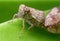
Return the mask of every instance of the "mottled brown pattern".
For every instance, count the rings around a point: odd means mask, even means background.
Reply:
[[[27,20],[35,26],[39,26],[40,24],[40,22],[39,22],[31,16],[31,15],[30,11],[29,13],[25,13],[24,19],[27,21]]]
[[[45,25],[47,26],[51,26],[57,24],[60,20],[60,13],[57,12],[59,11],[58,8],[57,9],[56,7],[52,9],[47,16],[45,20]]]
[[[60,6],[56,8],[58,8],[58,13],[60,13]]]
[[[56,33],[60,30],[57,28],[60,28],[59,26],[60,24],[60,7],[56,7],[54,8],[50,11],[45,19],[45,26],[46,26],[48,31],[54,33]]]
[[[42,24],[45,17],[44,16],[44,12],[30,7],[28,7],[24,5],[20,5],[18,14],[16,14],[18,18],[22,18],[26,20],[24,21],[29,21],[30,26],[32,23],[33,25],[34,26],[40,26],[41,22]]]
[[[37,26],[40,27],[40,24],[41,26],[45,26],[46,28],[49,32],[56,33],[60,31],[60,26],[59,26],[60,25],[60,7],[56,7],[52,9],[48,14],[45,19],[45,18],[44,12],[30,7],[28,7],[24,5],[20,5],[19,9],[18,14],[15,14],[14,17],[23,18],[25,20],[26,23],[28,21],[29,24],[32,25],[29,29],[30,29],[32,26]],[[43,25],[44,22],[44,25]],[[33,24],[33,25],[32,25]]]

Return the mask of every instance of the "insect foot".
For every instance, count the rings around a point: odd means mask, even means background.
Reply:
[[[48,31],[54,33],[60,33],[60,26],[59,28],[60,22],[60,7],[54,7],[48,14],[45,19],[45,24],[44,25],[46,26]]]

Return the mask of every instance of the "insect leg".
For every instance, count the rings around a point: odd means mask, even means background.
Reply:
[[[56,31],[55,27],[51,26],[47,28],[48,31],[54,33],[56,33]]]
[[[28,24],[31,25],[28,29],[29,31],[33,26],[33,24],[31,22],[27,21]]]
[[[20,31],[23,31],[25,27],[25,20],[23,18],[22,23],[22,30]]]
[[[18,17],[17,14],[14,14],[13,18],[11,19],[14,19]]]
[[[12,20],[11,18],[12,21],[7,22],[9,23],[13,22],[13,19],[15,19],[17,15],[18,14],[14,14]]]
[[[24,31],[25,25],[25,20],[23,18],[22,23],[22,28],[19,34],[20,38],[21,37]]]

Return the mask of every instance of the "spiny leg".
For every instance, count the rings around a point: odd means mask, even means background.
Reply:
[[[25,19],[23,17],[22,20],[23,18],[22,23],[22,30],[24,30],[24,29],[25,25],[24,27],[25,21],[24,23]],[[19,17],[16,13],[13,17],[13,19],[16,18],[22,18],[20,17]]]
[[[19,34],[20,38],[22,36],[24,31],[25,25],[25,19],[22,18],[22,24],[22,28]],[[20,18],[22,17],[19,17],[16,13],[13,17],[13,19],[16,18]]]
[[[21,37],[24,31],[25,25],[25,20],[23,18],[22,23],[22,29],[19,35]]]
[[[22,25],[22,30],[20,31],[23,31],[25,27],[25,20],[23,18]]]
[[[29,21],[26,22],[31,26],[27,29],[30,30],[33,26],[33,24]]]

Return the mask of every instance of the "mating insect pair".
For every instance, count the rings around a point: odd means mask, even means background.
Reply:
[[[40,25],[45,26],[48,31],[54,33],[58,32],[58,27],[56,27],[58,23],[59,25],[60,19],[60,8],[58,7],[53,8],[48,14],[49,15],[45,16],[45,12],[43,11],[38,10],[30,7],[28,7],[22,4],[23,5],[20,5],[19,9],[18,14],[15,14],[13,18],[22,18],[23,20],[23,30],[24,28],[24,21],[27,22],[28,22],[28,24],[32,25],[27,29],[33,28],[31,27],[36,26],[40,27]]]

